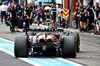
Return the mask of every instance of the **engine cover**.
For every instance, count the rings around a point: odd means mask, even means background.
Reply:
[[[40,33],[42,34],[38,35],[37,40],[39,43],[41,39],[46,41],[50,41],[51,39],[52,42],[57,41],[57,38],[54,34],[50,33]]]

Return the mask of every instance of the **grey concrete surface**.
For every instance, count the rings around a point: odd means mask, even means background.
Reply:
[[[12,56],[1,51],[0,52],[0,66],[34,66],[25,62],[15,58],[16,57],[12,57]]]
[[[73,61],[79,63],[84,64],[86,66],[100,66],[100,37],[99,36],[95,36],[87,34],[83,34],[85,33],[81,34],[80,33],[81,45],[81,50],[78,54],[77,52],[77,57],[75,58],[65,58],[65,59]],[[5,65],[10,66],[31,66],[31,65],[27,63],[20,60],[16,59],[13,57],[1,51],[0,52],[0,66],[7,66]],[[5,24],[1,24],[0,22],[0,37],[13,41],[14,41],[14,38],[18,35],[24,35],[24,33],[20,33],[16,32],[12,33],[9,31],[9,27],[6,27]],[[32,25],[31,28],[37,28],[37,25]],[[22,31],[22,29],[19,30]],[[68,31],[70,30],[65,30]],[[43,27],[42,25],[41,27]]]

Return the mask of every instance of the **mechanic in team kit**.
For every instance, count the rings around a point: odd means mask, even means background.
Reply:
[[[50,8],[52,8],[51,11],[53,11],[52,20],[52,27],[54,28],[55,27],[56,17],[56,2],[54,2],[52,7]]]
[[[84,31],[84,32],[88,31],[86,29],[86,22],[87,22],[85,18],[85,12],[86,14],[85,9],[86,11],[85,5],[84,7],[82,3],[80,3],[80,8],[79,6],[81,18],[80,19],[80,32]],[[83,27],[84,25],[84,29]]]
[[[97,23],[99,26],[99,33],[100,35],[100,10],[99,3],[97,3],[95,4],[96,8],[95,10],[96,14],[95,13],[96,17],[94,24],[94,28],[95,30],[94,34],[97,34],[97,25],[96,27]],[[99,22],[98,22],[98,21],[99,21]]]
[[[8,9],[8,14],[10,17],[10,12],[12,17],[11,18],[11,23],[14,29],[15,27],[16,29],[16,31],[19,32],[19,31],[17,27],[17,22],[16,17],[17,19],[16,15],[17,17],[16,12],[16,8],[14,8],[14,3],[11,3],[11,5]]]
[[[77,16],[78,12],[79,3],[77,2],[76,4],[75,13],[74,13],[76,21],[76,28],[77,30],[79,23],[79,19],[78,21],[79,17]]]
[[[27,6],[25,11],[26,13],[26,18],[27,18],[25,22],[26,24],[26,28],[29,29],[29,27],[31,24],[32,14],[32,10],[31,5],[32,4],[28,3],[28,8]]]
[[[88,19],[89,17],[89,22],[88,27],[89,25],[89,30],[90,30],[94,27],[90,24],[92,24],[93,21],[94,23],[94,9],[91,2],[89,2],[87,7],[86,8],[86,9],[89,14]]]
[[[18,16],[22,16],[22,11],[21,4],[19,4],[16,6],[17,14]]]
[[[43,11],[44,7],[42,4],[42,2],[39,2],[39,5],[37,5],[37,9],[34,10],[38,11],[38,16],[37,21],[38,19],[37,25],[38,23],[38,27],[39,29],[40,19],[41,17],[44,23],[45,26],[45,16],[43,12],[44,10]]]
[[[11,2],[10,5],[7,10],[7,18],[10,19],[10,12],[9,12],[11,9]]]
[[[78,22],[78,26],[80,24],[81,16],[80,11],[81,13],[81,7],[78,7],[78,9],[75,13],[75,17],[77,22]]]
[[[32,4],[32,20],[34,23],[34,19],[36,16],[36,10],[35,12],[36,6],[34,5],[34,1]]]

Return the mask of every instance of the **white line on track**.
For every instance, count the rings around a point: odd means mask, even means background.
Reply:
[[[17,58],[28,63],[32,65],[38,66],[42,66],[36,63],[31,61],[24,58]],[[0,48],[0,50],[14,57],[15,57],[14,54],[15,53],[12,53],[4,49]]]
[[[28,63],[32,65],[38,66],[42,66],[41,65],[31,61],[25,58],[17,58]],[[62,58],[56,58],[58,59],[69,63],[73,64],[77,66],[85,66],[80,64],[64,59]],[[0,50],[14,57],[15,57],[13,52],[12,54],[11,52],[4,49],[0,48]],[[0,39],[13,43],[15,43],[11,41],[3,38],[0,38]]]
[[[85,65],[81,65],[77,63],[71,61],[61,58],[56,58],[58,59],[69,63],[73,64],[77,66],[83,66]]]
[[[41,65],[31,61],[24,58],[17,58],[28,63],[32,65],[38,66],[42,66]],[[15,57],[13,52],[12,54],[11,52],[4,49],[0,48],[0,50],[14,57]],[[14,42],[1,38],[0,39],[6,40],[4,41],[10,41],[8,42],[14,43]]]

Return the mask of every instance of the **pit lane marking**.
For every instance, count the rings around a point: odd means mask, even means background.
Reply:
[[[70,66],[84,66],[80,64],[62,58],[19,58],[19,59],[28,63],[36,66],[47,66],[48,64],[50,64],[50,63],[54,63],[54,62],[51,62],[51,60],[58,62],[56,63],[56,65],[59,65],[62,64],[62,66],[66,66],[67,65],[69,66],[70,65]],[[9,54],[14,57],[14,53],[7,50],[6,50],[0,47],[0,50],[8,54]],[[14,46],[13,44],[14,42],[1,38],[0,39],[3,40],[3,43],[5,41],[7,42],[7,44],[5,43],[5,45],[9,45],[9,44],[12,44],[10,46],[12,46],[12,45]],[[12,48],[8,49],[13,51]],[[41,61],[41,63],[38,63],[39,61]],[[44,63],[44,65],[41,64],[41,63]],[[37,61],[36,63],[35,61]],[[47,61],[49,61],[48,63]],[[10,43],[8,44],[8,43]],[[35,60],[33,61],[33,60]],[[57,64],[57,63],[59,63]],[[66,63],[68,63],[66,64]],[[54,65],[52,64],[54,66]],[[1,45],[1,44],[0,44]],[[14,48],[13,48],[14,49]],[[48,60],[47,60],[48,59]],[[65,64],[64,63],[65,63]],[[63,64],[64,64],[64,65]]]
[[[84,33],[78,32],[79,34],[88,35],[93,35],[89,33]]]

